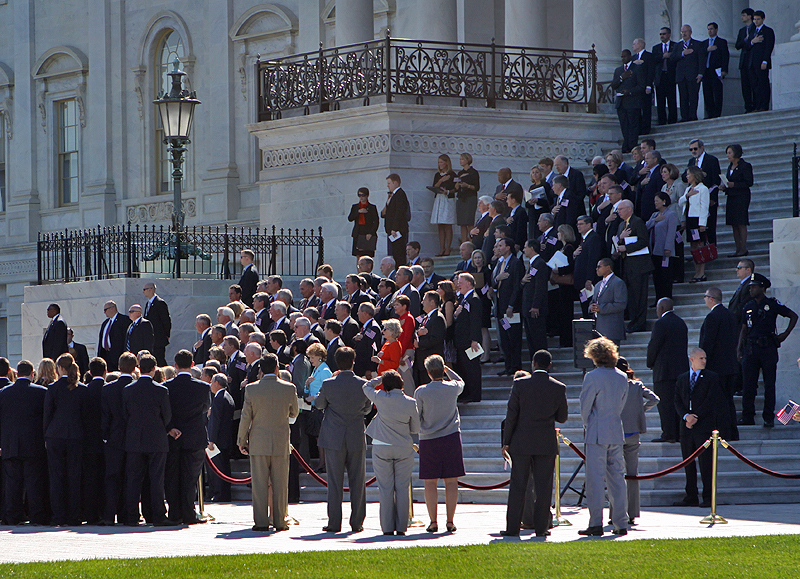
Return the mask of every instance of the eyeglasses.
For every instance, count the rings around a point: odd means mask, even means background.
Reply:
[[[690,147],[689,150],[692,151],[698,151],[699,149],[699,147]]]
[[[705,295],[702,297],[707,298],[713,299],[713,297],[709,295]]]
[[[745,269],[748,267],[746,266],[737,265],[735,269],[737,270],[741,269]]]
[[[109,307],[104,307],[103,312],[108,311],[108,310],[113,308],[113,306],[107,306]]]
[[[360,193],[357,193],[358,197],[368,197],[368,195]]]

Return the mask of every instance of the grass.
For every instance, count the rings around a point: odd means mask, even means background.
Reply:
[[[347,551],[327,551],[279,554],[160,558],[133,560],[97,560],[0,565],[0,578],[51,578],[64,579],[93,578],[114,579],[131,577],[188,579],[204,577],[245,579],[271,577],[356,578],[371,579],[409,577],[469,579],[479,577],[522,579],[532,577],[560,578],[564,577],[619,578],[699,578],[753,579],[761,577],[792,576],[796,573],[796,554],[800,545],[800,537],[794,535],[673,540],[649,540],[627,541],[591,540],[568,543],[518,543],[506,542],[490,545]]]

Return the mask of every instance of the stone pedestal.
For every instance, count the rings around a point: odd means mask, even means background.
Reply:
[[[773,67],[771,72],[772,88],[772,108],[776,110],[797,107],[800,103],[800,32],[792,37],[792,41],[776,45],[772,60]],[[797,26],[800,30],[800,21]]]

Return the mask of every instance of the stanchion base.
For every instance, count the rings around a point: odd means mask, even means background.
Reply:
[[[413,518],[409,520],[408,527],[426,527],[427,525],[421,519]]]
[[[206,522],[215,521],[215,518],[211,515],[207,513],[200,513],[198,517],[199,520]]]
[[[712,513],[700,520],[700,524],[726,524],[728,523],[726,519],[712,512]]]
[[[552,519],[552,523],[553,527],[560,526],[572,526],[572,524],[569,520],[562,516],[556,516],[554,515]]]

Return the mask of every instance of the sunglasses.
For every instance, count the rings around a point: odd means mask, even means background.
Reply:
[[[360,194],[359,192],[358,197],[369,197],[365,194]]]
[[[692,151],[697,151],[700,149],[697,147],[690,147],[689,150]]]

